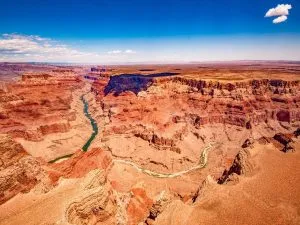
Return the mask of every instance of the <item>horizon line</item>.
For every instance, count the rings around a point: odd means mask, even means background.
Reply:
[[[287,59],[273,60],[267,60],[263,59],[251,60],[244,59],[242,60],[212,60],[204,61],[206,60],[200,61],[178,62],[179,61],[169,62],[154,61],[128,62],[105,63],[97,62],[86,63],[76,62],[55,62],[23,61],[0,61],[1,64],[9,63],[20,64],[39,64],[58,65],[62,65],[66,64],[71,65],[87,65],[85,66],[92,65],[97,65],[101,64],[105,66],[108,65],[118,66],[135,65],[183,65],[202,64],[213,63],[217,64],[226,63],[236,63],[241,62],[239,63],[254,62],[265,62],[274,63],[279,62],[284,63],[300,63],[300,60],[291,60]]]

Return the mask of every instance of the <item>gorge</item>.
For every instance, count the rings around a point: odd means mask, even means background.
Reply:
[[[299,224],[299,171],[300,83],[300,66],[294,63],[282,62],[239,62],[231,64],[148,65],[114,66],[104,71],[86,66],[63,66],[39,67],[33,72],[24,65],[17,79],[2,82],[0,93],[0,209],[0,225],[31,224],[128,224],[132,225],[141,224],[233,224],[238,220],[242,224],[275,224],[278,218],[285,224]]]

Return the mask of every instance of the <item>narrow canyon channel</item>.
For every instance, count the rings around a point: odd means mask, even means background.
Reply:
[[[204,168],[207,164],[208,158],[208,154],[210,150],[220,144],[212,142],[203,148],[199,161],[197,165],[190,168],[186,170],[181,171],[172,173],[160,173],[156,172],[143,168],[136,164],[130,161],[126,160],[118,159],[114,159],[113,162],[118,163],[126,164],[131,166],[137,170],[143,173],[153,177],[160,178],[172,178],[181,176],[192,171]]]
[[[93,132],[90,137],[84,145],[83,145],[82,149],[85,153],[86,152],[94,139],[97,135],[99,131],[98,128],[98,126],[96,122],[93,118],[89,112],[89,106],[88,102],[85,98],[83,94],[80,98],[84,105],[84,107],[83,111],[85,115],[89,120],[91,124],[93,131]],[[57,162],[62,159],[70,158],[73,154],[67,154],[69,155],[64,155],[50,161],[49,162],[49,163],[53,163]]]
[[[200,159],[197,165],[185,170],[173,173],[160,173],[148,170],[143,168],[131,161],[118,159],[114,159],[113,162],[116,163],[126,164],[147,175],[159,178],[172,178],[176,177],[181,176],[192,171],[197,170],[203,168],[207,165],[208,152],[217,145],[219,144],[217,143],[212,142],[205,146],[201,154]],[[91,124],[93,131],[93,132],[90,137],[87,141],[82,148],[82,151],[86,152],[89,148],[92,142],[98,134],[99,131],[97,123],[90,113],[89,112],[89,106],[88,102],[85,98],[85,94],[80,98],[84,105],[84,107],[83,111],[85,115],[89,120]],[[49,163],[54,163],[59,161],[59,160],[68,158],[72,156],[74,154],[69,154],[67,155],[61,156],[53,160],[49,161]]]
[[[93,130],[93,132],[88,140],[82,148],[83,151],[87,151],[92,142],[97,135],[98,133],[98,126],[96,122],[93,118],[89,112],[89,108],[88,101],[84,98],[84,94],[83,96],[82,94],[81,99],[84,105],[84,112],[85,116],[89,119]]]

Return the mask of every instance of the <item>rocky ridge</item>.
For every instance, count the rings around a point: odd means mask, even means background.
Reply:
[[[0,185],[0,204],[2,204],[19,193],[25,193],[30,191],[34,187],[39,184],[40,184],[39,190],[43,192],[48,191],[51,187],[51,183],[48,178],[47,173],[43,168],[43,161],[40,161],[29,155],[20,144],[15,142],[10,136],[4,135],[0,135]]]
[[[290,79],[247,79],[234,81],[230,80],[198,79],[176,73],[165,73],[160,71],[153,75],[147,75],[152,70],[145,70],[143,76],[127,74],[101,77],[95,81],[86,81],[69,70],[63,71],[59,70],[40,74],[25,74],[19,82],[7,86],[6,90],[0,93],[1,131],[12,135],[3,137],[3,150],[0,162],[0,178],[4,180],[2,187],[0,211],[6,208],[12,209],[0,216],[0,224],[20,224],[20,220],[26,220],[30,224],[172,224],[216,224],[216,216],[224,218],[219,224],[233,224],[231,218],[239,218],[240,223],[249,224],[248,218],[242,215],[245,211],[255,218],[264,218],[267,224],[273,224],[272,218],[279,218],[287,224],[297,224],[296,216],[298,193],[294,190],[298,183],[297,176],[298,136],[299,119],[298,115],[299,81]],[[86,153],[80,150],[81,144],[68,145],[69,151],[57,148],[70,137],[64,135],[71,133],[86,142],[92,130],[85,129],[82,124],[91,125],[84,118],[81,104],[78,100],[83,93],[89,104],[89,111],[101,130]],[[207,153],[205,166],[176,177],[168,176],[182,171],[186,171],[203,161],[203,150],[214,141],[219,142],[218,146]],[[51,148],[41,148],[42,159],[52,150],[58,151],[48,159],[60,158],[50,162],[29,156],[39,151],[39,146],[45,146],[45,140],[52,142]],[[282,198],[279,202],[271,196],[278,196],[277,190],[269,189],[268,184],[277,187]],[[273,169],[277,177],[285,177],[280,184],[274,175]],[[239,203],[240,210],[237,215],[235,202]],[[50,209],[51,213],[46,219],[44,215]],[[56,87],[60,95],[51,91]],[[292,173],[292,181],[285,173]],[[45,93],[36,94],[38,89]],[[35,216],[28,220],[33,211]],[[51,209],[55,201],[57,207]],[[294,193],[292,200],[289,193]],[[160,177],[159,173],[167,176]],[[56,135],[62,136],[59,140]],[[31,148],[34,143],[35,149]]]

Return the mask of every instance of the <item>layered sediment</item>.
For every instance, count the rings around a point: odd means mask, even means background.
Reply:
[[[233,224],[237,221],[242,224],[299,224],[299,172],[300,82],[298,78],[300,71],[296,64],[274,64],[238,66],[226,65],[144,66],[112,67],[103,72],[100,67],[86,68],[53,67],[37,72],[25,72],[16,80],[0,86],[0,202],[0,224],[11,225],[26,223],[31,224],[133,224],[166,224]],[[91,128],[97,125],[97,132]],[[89,141],[88,149],[83,147]]]
[[[0,187],[0,204],[2,204],[10,199],[19,193],[27,193],[38,184],[42,182],[47,183],[48,177],[46,171],[42,168],[43,162],[36,159],[28,154],[20,144],[15,142],[10,136],[1,134],[0,137]],[[48,187],[44,186],[44,191],[47,191]]]

